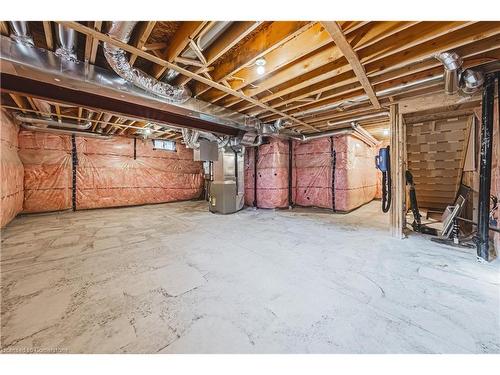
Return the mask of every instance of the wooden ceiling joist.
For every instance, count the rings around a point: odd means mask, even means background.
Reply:
[[[139,28],[137,40],[132,43],[137,47],[137,48],[142,49],[146,43],[148,39],[156,24],[156,21],[149,21],[147,22],[142,22],[139,24]],[[134,65],[137,58],[137,55],[133,54],[131,54],[129,62],[132,67]]]
[[[343,33],[341,27],[336,22],[333,21],[329,22],[321,22],[330,35],[335,43],[342,52],[348,61],[370,100],[372,104],[376,109],[380,108],[380,104],[376,96],[372,86],[366,75],[364,68],[361,64],[357,55]]]
[[[201,76],[158,57],[148,53],[126,43],[124,43],[98,31],[85,26],[77,22],[71,22],[57,21],[57,23],[64,25],[86,35],[90,35],[99,40],[105,42],[112,44],[130,53],[134,53],[143,58],[161,66],[172,69],[197,81],[227,93],[241,98],[261,107],[271,111],[282,117],[305,127],[315,129],[314,127],[283,112],[275,109],[253,98],[249,97],[238,91],[236,91],[223,85]]]
[[[179,29],[178,29],[166,48],[159,53],[158,57],[171,63],[179,56],[188,45],[190,40],[194,38],[203,28],[208,23],[205,21],[186,21],[188,22],[183,22]],[[153,69],[152,75],[158,79],[164,74],[167,69],[167,67],[160,65],[156,65]]]
[[[85,61],[89,62],[89,63],[94,65],[97,54],[98,44],[98,40],[95,40],[91,35],[87,35],[86,40],[84,56]],[[102,26],[102,21],[97,21],[93,23],[93,27],[96,31],[100,31]]]

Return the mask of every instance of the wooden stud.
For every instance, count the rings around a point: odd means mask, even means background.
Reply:
[[[403,227],[404,229],[405,214],[404,201],[405,197],[404,164],[404,143],[403,118],[399,111],[398,104],[394,104],[390,106],[390,124],[391,128],[390,149],[391,178],[392,182],[391,193],[392,191],[392,201],[390,209],[390,227],[392,236],[400,239],[404,238]]]

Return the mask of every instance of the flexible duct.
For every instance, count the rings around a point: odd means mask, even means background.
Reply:
[[[25,129],[32,131],[38,131],[59,134],[75,135],[79,136],[103,139],[109,139],[112,137],[94,133],[77,130],[73,130],[59,129],[53,128],[41,127],[34,125],[23,124],[20,125]]]
[[[10,36],[13,39],[19,42],[24,44],[28,44],[33,46],[34,44],[32,37],[30,33],[27,21],[8,21],[12,32]]]
[[[159,81],[145,72],[130,65],[129,60],[125,51],[108,43],[104,43],[104,53],[107,61],[114,71],[121,77],[146,91],[163,98],[172,103],[183,103],[189,99],[191,95],[190,91],[185,87],[174,86],[164,82]],[[133,30],[137,22],[135,21],[129,21],[127,22],[112,22],[112,23],[107,35],[127,44],[130,39]]]
[[[182,130],[183,140],[187,147],[197,150],[200,146],[199,139],[201,137],[213,142],[217,142],[219,150],[227,146],[231,138],[230,136],[225,136],[221,139],[210,133],[197,131],[191,129],[183,128]]]
[[[22,115],[15,115],[15,119],[22,123],[27,123],[37,125],[41,125],[45,127],[48,126],[81,130],[86,130],[92,127],[92,121],[88,121],[84,124],[79,124],[68,122],[61,122],[50,119],[35,118]]]
[[[451,95],[457,93],[459,86],[460,78],[463,62],[461,58],[457,53],[453,52],[443,52],[434,56],[444,65],[445,89],[445,94]]]
[[[55,52],[56,55],[66,60],[73,61],[77,61],[77,57],[76,53],[77,49],[77,35],[75,30],[66,27],[58,23],[57,27],[56,38],[57,36],[58,46]]]

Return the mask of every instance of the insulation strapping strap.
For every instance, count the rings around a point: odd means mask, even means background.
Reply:
[[[336,151],[334,148],[334,142],[333,137],[330,138],[331,146],[332,166],[332,209],[335,213],[336,210],[335,203],[335,182],[336,162]]]
[[[77,179],[76,175],[78,163],[78,157],[77,152],[75,135],[73,133],[71,137],[72,145],[72,207],[73,211],[76,211],[76,183],[77,185],[76,179]]]

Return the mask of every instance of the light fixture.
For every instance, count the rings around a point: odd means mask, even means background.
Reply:
[[[262,56],[261,58],[258,58],[255,62],[256,67],[257,65],[257,72],[260,76],[261,75],[265,73],[265,69],[266,61]]]
[[[383,134],[384,136],[388,136],[389,134],[389,130],[388,129],[384,129],[383,132]]]
[[[54,78],[54,81],[58,82],[62,81],[58,78]]]
[[[144,131],[144,133],[146,136],[151,135],[152,131],[150,128],[145,128]]]

